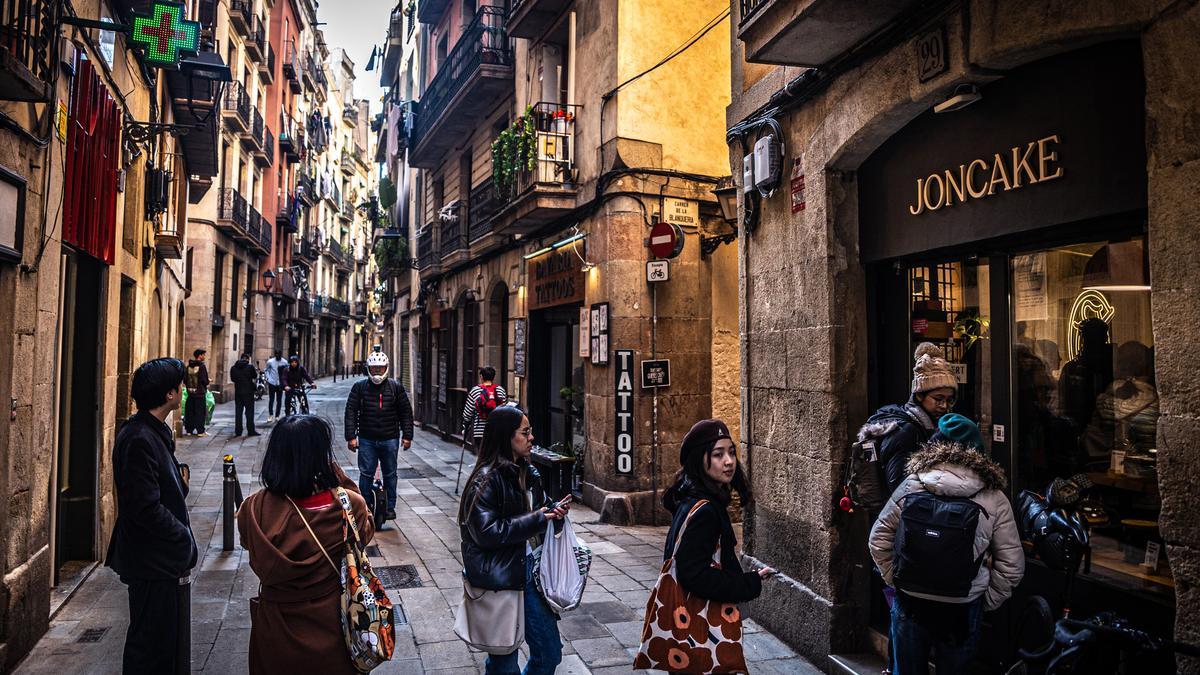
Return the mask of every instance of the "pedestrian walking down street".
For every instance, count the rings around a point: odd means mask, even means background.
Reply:
[[[235,394],[235,425],[234,438],[242,435],[244,417],[247,436],[251,437],[258,436],[254,426],[255,406],[254,394],[258,376],[258,369],[250,363],[250,354],[242,353],[230,370],[230,381],[234,384]]]
[[[294,354],[290,356],[286,367],[279,372],[285,393],[285,406],[287,410],[291,410],[291,401],[296,391],[306,383],[316,389],[315,382],[301,362],[298,356]]]
[[[403,386],[394,379],[388,377],[389,359],[383,351],[373,351],[367,358],[368,377],[354,383],[347,398],[344,419],[344,433],[348,449],[358,454],[359,488],[363,495],[374,493],[371,488],[377,467],[381,467],[387,502],[387,520],[395,519],[398,450],[401,444],[406,451],[411,445],[413,434],[413,413],[411,403]]]
[[[253,674],[293,673],[356,674],[344,637],[340,618],[342,585],[336,561],[344,554],[343,510],[335,491],[345,489],[364,547],[375,534],[369,509],[352,481],[338,467],[332,453],[333,433],[327,421],[313,415],[294,415],[281,420],[271,432],[261,471],[262,489],[248,497],[237,513],[239,537],[248,554],[250,566],[261,584],[258,596],[250,600],[251,628],[249,648],[249,671]]]
[[[206,436],[205,425],[207,414],[207,393],[210,382],[209,376],[205,362],[206,358],[206,350],[197,348],[193,353],[193,358],[189,361],[186,371],[186,385],[188,392],[187,406],[183,416],[184,432],[189,435],[193,434]]]
[[[891,649],[894,675],[921,675],[927,673],[931,651],[938,673],[966,673],[978,644],[981,612],[995,610],[1008,599],[1023,576],[1025,559],[1012,507],[1005,494],[1006,482],[1004,470],[984,453],[983,440],[977,425],[963,415],[951,414],[940,417],[938,431],[924,448],[908,459],[908,476],[892,495],[870,532],[869,550],[885,582],[897,590],[891,609]]]
[[[524,675],[547,675],[553,673],[562,659],[562,644],[555,615],[534,586],[533,550],[540,542],[548,520],[560,520],[566,516],[567,506],[558,507],[547,498],[540,475],[529,461],[534,439],[528,418],[516,407],[506,406],[495,410],[486,422],[475,467],[468,478],[460,502],[458,515],[465,582],[476,588],[496,591],[523,590],[524,638],[530,653]],[[506,655],[488,655],[484,671],[489,675],[513,675],[518,673],[518,650]],[[513,634],[506,628],[499,633]]]
[[[485,365],[479,369],[480,383],[471,389],[468,393],[462,414],[464,442],[475,448],[478,441],[482,436],[488,417],[492,411],[508,402],[507,393],[503,387],[494,383],[496,373],[495,368],[489,365]]]
[[[283,360],[281,350],[276,350],[272,358],[268,360],[264,371],[268,386],[268,423],[274,422],[277,417],[282,417],[283,409],[283,387],[280,375],[281,370],[287,367],[287,361]]]
[[[185,375],[184,363],[174,358],[161,358],[142,364],[132,376],[131,394],[139,410],[120,427],[112,454],[113,479],[117,502],[117,517],[106,558],[106,565],[112,568],[129,588],[129,624],[123,655],[124,674],[158,673],[188,673],[190,641],[184,638],[190,626],[179,614],[190,606],[189,572],[197,562],[198,552],[185,501],[189,489],[180,465],[176,460],[172,430],[164,423],[168,415],[179,407]]]
[[[680,449],[680,467],[673,485],[663,494],[663,506],[674,515],[664,546],[664,561],[674,556],[680,583],[685,591],[706,599],[732,603],[744,602],[757,598],[761,593],[761,580],[775,572],[769,567],[754,572],[743,572],[736,551],[737,542],[727,508],[736,489],[743,504],[750,504],[751,494],[728,428],[721,420],[710,419],[697,422],[685,436]],[[701,499],[708,502],[694,513],[678,544],[678,551],[674,550],[676,538],[690,511]],[[713,565],[713,553],[720,545],[721,563],[719,568]]]

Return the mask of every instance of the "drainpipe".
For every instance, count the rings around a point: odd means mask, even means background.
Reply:
[[[567,104],[572,105],[576,104],[575,91],[576,46],[577,22],[577,17],[576,12],[572,11],[569,15],[568,30],[568,57]]]

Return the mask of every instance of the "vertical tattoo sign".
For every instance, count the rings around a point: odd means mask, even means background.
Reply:
[[[633,350],[615,350],[616,367],[615,372],[615,466],[617,475],[631,475],[633,471],[633,450],[634,446],[633,429],[633,382],[634,354]]]

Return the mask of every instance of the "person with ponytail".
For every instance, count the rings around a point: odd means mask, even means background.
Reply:
[[[775,573],[771,567],[748,573],[742,570],[735,548],[737,544],[728,511],[734,490],[738,493],[743,506],[750,504],[751,494],[732,439],[727,427],[721,420],[707,419],[696,423],[684,438],[680,452],[680,469],[672,486],[663,495],[663,505],[674,515],[664,548],[664,562],[674,554],[678,581],[685,591],[704,599],[729,603],[747,602],[761,595],[763,579]],[[702,500],[707,501],[692,517],[679,542],[678,551],[673,551],[676,535],[695,505]],[[720,568],[714,565],[713,554],[720,544]]]
[[[530,647],[526,675],[548,675],[554,672],[562,657],[562,644],[554,613],[533,586],[532,551],[539,543],[548,521],[565,518],[566,506],[557,506],[546,496],[539,472],[529,461],[534,439],[528,418],[516,406],[500,406],[488,415],[475,466],[467,480],[460,502],[458,515],[465,578],[473,587],[490,590],[524,590],[525,641]],[[484,668],[487,675],[512,675],[518,673],[518,650],[506,655],[489,655]]]

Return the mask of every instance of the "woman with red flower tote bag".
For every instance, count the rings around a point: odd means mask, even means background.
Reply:
[[[762,579],[774,573],[769,567],[755,572],[742,572],[735,549],[736,542],[727,509],[736,488],[744,505],[750,502],[750,493],[727,426],[719,420],[706,420],[696,423],[684,438],[680,453],[681,468],[672,487],[664,494],[663,505],[675,514],[666,542],[663,569],[647,604],[641,646],[633,667],[685,673],[748,673],[742,649],[742,621],[736,603],[749,601],[761,595]]]

